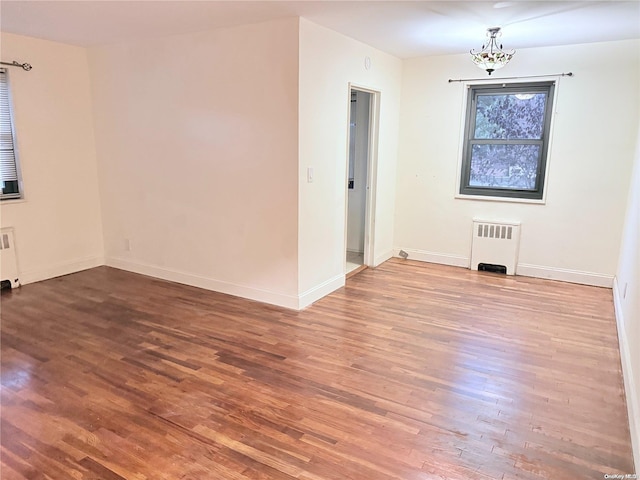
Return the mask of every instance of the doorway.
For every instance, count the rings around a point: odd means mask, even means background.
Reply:
[[[370,230],[371,193],[372,137],[372,123],[374,104],[374,93],[356,88],[350,88],[349,144],[347,178],[346,239],[346,262],[345,273],[348,275],[371,264],[370,257],[372,236]]]

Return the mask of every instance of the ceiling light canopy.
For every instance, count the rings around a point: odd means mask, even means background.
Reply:
[[[494,71],[503,67],[509,62],[515,53],[515,50],[508,51],[504,51],[502,44],[498,45],[497,38],[501,36],[500,27],[487,28],[487,36],[489,39],[487,45],[482,45],[482,49],[478,51],[471,50],[472,60],[478,67],[486,71],[490,75]]]

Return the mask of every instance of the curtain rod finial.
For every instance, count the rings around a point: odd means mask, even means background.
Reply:
[[[19,62],[15,61],[12,63],[16,66],[18,66],[22,67],[25,71],[29,71],[32,69],[32,65],[28,63],[24,63],[20,64]]]

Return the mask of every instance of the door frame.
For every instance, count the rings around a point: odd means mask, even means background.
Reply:
[[[381,91],[355,83],[349,82],[347,92],[347,148],[345,166],[343,176],[345,184],[345,199],[344,210],[345,214],[344,233],[344,270],[346,274],[346,259],[348,228],[348,181],[351,108],[351,91],[356,90],[371,94],[369,114],[369,131],[367,165],[367,172],[365,204],[364,249],[363,264],[369,267],[375,267],[375,223],[376,201],[378,148],[379,134],[379,111]]]

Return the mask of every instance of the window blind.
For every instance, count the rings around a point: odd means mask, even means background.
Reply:
[[[0,199],[15,198],[20,198],[20,193],[18,190],[18,173],[16,163],[12,122],[9,98],[9,92],[7,74],[5,69],[0,69],[0,181],[2,184],[2,192],[0,195]]]

